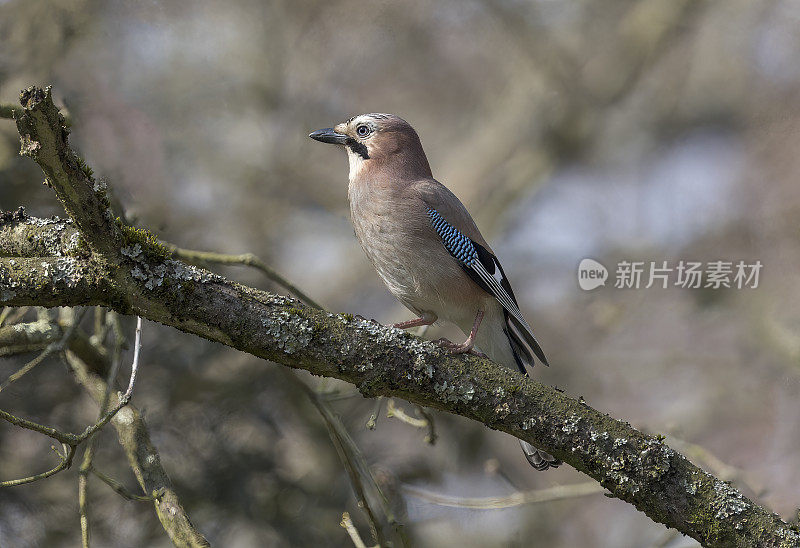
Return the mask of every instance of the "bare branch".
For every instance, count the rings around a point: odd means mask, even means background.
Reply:
[[[74,321],[69,327],[59,341],[51,343],[37,357],[30,361],[0,384],[0,393],[10,385],[18,380],[42,362],[49,356],[54,353],[62,351],[73,335],[85,313],[85,309],[80,311]],[[12,330],[18,329],[18,326],[10,326]],[[50,333],[43,333],[44,337]]]
[[[50,321],[45,319],[33,322],[19,323],[9,322],[9,325],[0,327],[0,356],[10,356],[30,352],[43,350],[49,343],[54,342],[55,334],[58,330],[54,327]],[[14,310],[10,307],[5,309],[9,311]]]
[[[211,263],[229,265],[240,265],[253,267],[260,271],[269,279],[292,293],[303,302],[315,308],[322,309],[323,307],[295,285],[276,271],[255,255],[251,253],[236,255],[231,255],[214,252],[198,251],[180,248],[172,244],[165,244],[175,257],[183,260],[190,264],[205,265]]]
[[[88,502],[88,477],[93,468],[94,453],[98,437],[92,436],[87,444],[79,472],[79,485],[78,494],[80,522],[83,547],[88,548],[90,544],[89,533]],[[100,405],[98,421],[106,412],[111,393],[121,362],[121,335],[115,336],[114,356],[107,377],[107,387]],[[138,348],[134,355],[132,370],[137,366],[138,358]],[[137,327],[137,343],[140,330],[140,318]],[[95,320],[97,325],[97,320],[100,314],[96,313]]]
[[[358,531],[355,527],[352,521],[348,512],[344,512],[340,524],[346,531],[350,537],[355,547],[356,548],[367,548],[360,535]]]
[[[572,485],[561,486],[522,492],[516,492],[506,496],[488,497],[460,497],[435,493],[421,488],[408,485],[401,486],[401,490],[406,494],[441,506],[476,509],[499,509],[519,506],[527,504],[549,502],[601,493],[605,491],[603,487],[595,482],[586,482]]]
[[[291,373],[287,371],[285,377],[294,383],[306,393],[323,418],[334,446],[347,472],[359,505],[367,516],[372,534],[380,547],[387,544],[382,525],[383,521],[375,508],[376,504],[380,504],[375,498],[382,499],[382,495],[363,457],[339,419],[321,399],[317,393],[297,378]],[[388,508],[385,504],[383,509],[388,521],[394,521]]]
[[[48,478],[70,467],[76,450],[76,446],[68,446],[66,455],[58,454],[61,461],[56,467],[46,472],[24,478],[14,480],[0,481],[0,487],[9,487],[22,485]]]
[[[112,420],[112,426],[116,429],[118,438],[136,478],[144,493],[155,497],[154,508],[165,531],[176,546],[209,547],[207,540],[196,530],[184,509],[168,475],[161,464],[160,454],[152,443],[143,417],[136,407],[130,404]],[[110,388],[103,375],[109,368],[109,364],[102,362],[102,357],[96,354],[92,356],[95,361],[90,363],[84,361],[71,347],[66,353],[66,358],[78,381],[96,402],[101,403]],[[112,389],[111,402],[119,398],[120,394],[114,395]],[[82,355],[91,356],[81,348]],[[72,343],[79,341],[82,337],[76,337]]]
[[[164,495],[164,489],[155,492],[151,495],[138,495],[131,492],[122,484],[116,480],[98,470],[92,466],[89,471],[107,485],[118,494],[127,500],[131,501],[148,502],[158,501]]]
[[[131,373],[129,383],[126,391],[121,399],[127,402],[131,398],[135,383],[138,368],[141,345],[142,317],[138,315],[137,320],[137,324],[135,333],[134,354],[131,369]]]
[[[22,142],[20,154],[33,158],[45,173],[46,181],[53,189],[69,215],[76,224],[92,250],[102,252],[110,259],[118,256],[124,244],[122,230],[117,225],[109,208],[109,202],[102,183],[94,180],[91,170],[67,145],[68,128],[64,117],[53,104],[50,90],[32,87],[21,92],[20,99],[23,108],[14,109],[13,113]]]
[[[429,431],[426,436],[425,441],[431,445],[435,444],[436,436],[432,414],[419,405],[415,406],[416,411],[424,417],[422,419],[409,416],[402,408],[396,406],[393,399],[389,399],[387,406],[387,418],[396,418],[407,424],[416,428],[425,428]]]

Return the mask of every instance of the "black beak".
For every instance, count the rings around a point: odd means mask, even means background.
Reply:
[[[309,134],[309,137],[315,140],[325,143],[341,145],[346,144],[348,138],[347,135],[335,132],[333,128],[323,128],[315,131]]]

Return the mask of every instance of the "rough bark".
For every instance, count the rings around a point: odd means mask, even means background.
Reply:
[[[13,111],[22,137],[22,152],[37,160],[74,223],[27,218],[0,225],[0,278],[0,306],[100,304],[126,314],[136,314],[287,366],[351,382],[366,396],[393,396],[470,418],[536,445],[601,483],[614,496],[630,503],[656,521],[678,530],[709,546],[800,546],[800,530],[743,496],[733,487],[703,471],[665,444],[662,437],[647,435],[556,390],[475,356],[452,356],[432,344],[395,329],[345,314],[334,314],[304,306],[296,300],[252,289],[176,260],[151,234],[110,221],[101,190],[91,183],[87,169],[73,169],[74,157],[67,144],[63,122],[47,91],[32,88],[22,93],[23,108]],[[46,249],[48,257],[7,257],[13,253],[40,253]]]

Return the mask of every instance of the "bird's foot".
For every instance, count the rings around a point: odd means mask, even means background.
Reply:
[[[474,344],[473,341],[468,340],[461,344],[455,343],[445,338],[440,338],[434,342],[449,351],[453,354],[462,354],[466,353],[483,358],[488,358],[487,355],[474,348]]]
[[[416,327],[432,325],[437,319],[436,315],[432,313],[426,313],[421,316],[417,318],[410,320],[393,324],[390,326],[392,327],[404,330],[407,329]]]

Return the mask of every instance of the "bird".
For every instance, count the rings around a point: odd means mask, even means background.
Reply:
[[[464,205],[448,188],[434,178],[418,134],[410,124],[396,115],[381,113],[357,115],[331,128],[324,128],[308,134],[311,139],[344,147],[349,161],[348,199],[355,235],[361,247],[390,292],[417,317],[392,325],[400,329],[431,325],[439,320],[453,323],[464,332],[466,339],[461,344],[439,338],[438,343],[454,354],[470,353],[485,357],[527,375],[526,366],[534,366],[534,356],[545,365],[549,365],[543,351],[521,311],[502,266]],[[558,459],[520,439],[525,458],[538,471],[561,465]]]

